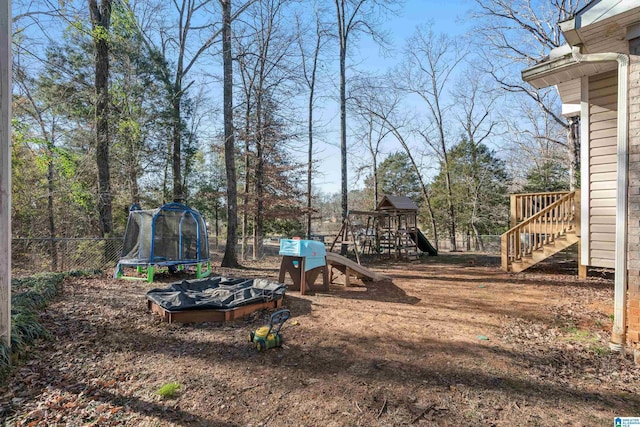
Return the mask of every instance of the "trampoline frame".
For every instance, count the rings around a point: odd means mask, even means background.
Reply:
[[[138,250],[139,259],[120,259],[115,269],[114,278],[130,280],[145,280],[150,283],[153,282],[154,275],[157,271],[157,267],[167,267],[168,271],[173,271],[184,270],[189,266],[196,266],[196,278],[200,279],[207,277],[211,274],[211,267],[210,258],[203,258],[201,252],[201,246],[202,238],[206,239],[206,246],[208,250],[208,236],[205,222],[201,214],[197,211],[181,203],[173,202],[164,205],[158,209],[151,219],[151,233],[149,258],[140,258],[143,248],[143,242],[140,242],[140,246]],[[156,222],[159,216],[164,211],[176,211],[182,213],[178,227],[179,231],[178,239],[179,257],[182,258],[182,246],[183,240],[182,230],[183,222],[188,215],[196,222],[196,259],[161,260],[154,255],[155,245],[155,240]],[[138,273],[147,273],[146,277],[127,276],[124,269],[127,267],[136,268]],[[130,211],[142,210],[138,204],[131,206]],[[204,225],[204,230],[201,230],[201,225],[197,218],[200,217]]]

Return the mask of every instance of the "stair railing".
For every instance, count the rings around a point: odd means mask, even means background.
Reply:
[[[534,251],[542,249],[544,245],[553,243],[559,237],[564,235],[569,231],[576,230],[578,217],[579,201],[576,197],[576,192],[572,191],[563,195],[543,209],[513,227],[501,236],[502,270],[509,271],[511,263],[522,260],[524,256],[532,255]]]
[[[512,194],[510,203],[511,211],[510,223],[512,227],[534,215],[568,194],[570,192],[564,191],[559,192],[527,193]]]

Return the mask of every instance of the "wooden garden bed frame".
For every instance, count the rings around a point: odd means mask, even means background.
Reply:
[[[245,305],[230,309],[215,309],[170,311],[149,300],[147,302],[148,309],[153,313],[160,315],[163,320],[169,323],[194,323],[217,322],[225,322],[245,318],[256,311],[264,309],[279,308],[282,304],[282,299]]]

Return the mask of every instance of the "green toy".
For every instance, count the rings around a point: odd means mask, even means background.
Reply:
[[[269,325],[263,326],[254,331],[250,332],[248,337],[248,341],[254,343],[256,347],[259,351],[281,346],[282,344],[282,336],[280,332],[283,325],[290,316],[290,310],[286,309],[283,309],[275,312],[271,315]]]

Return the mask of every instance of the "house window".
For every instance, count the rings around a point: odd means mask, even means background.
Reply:
[[[629,50],[631,55],[640,55],[640,37],[629,40]]]

